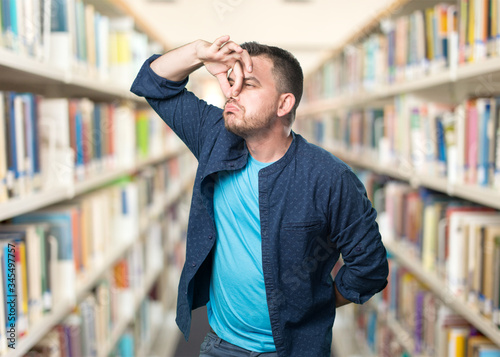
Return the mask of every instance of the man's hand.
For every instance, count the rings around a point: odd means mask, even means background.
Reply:
[[[252,61],[247,51],[242,49],[239,45],[229,40],[229,36],[225,35],[217,39],[212,43],[202,40],[198,40],[172,50],[166,53],[151,63],[151,69],[158,75],[172,81],[181,81],[191,74],[191,73],[204,65],[208,71],[218,79],[221,88],[224,94],[227,98],[237,96],[241,90],[244,74],[243,67],[248,72],[252,72]],[[234,82],[232,86],[228,83],[228,75],[230,70],[234,71]]]
[[[212,43],[206,41],[200,40],[196,42],[196,51],[198,59],[201,61],[208,71],[218,79],[221,88],[224,94],[227,98],[238,95],[242,87],[244,75],[242,65],[248,73],[252,71],[252,61],[250,56],[247,51],[243,49],[233,41],[229,41],[229,36],[225,35],[217,39]],[[228,72],[233,69],[235,77],[232,87],[228,81]]]

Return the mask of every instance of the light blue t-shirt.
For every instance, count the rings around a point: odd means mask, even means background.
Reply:
[[[270,352],[275,351],[267,303],[262,264],[261,238],[258,193],[258,171],[272,163],[261,163],[249,155],[247,165],[240,170],[219,172],[214,191],[214,207],[217,236],[210,289],[210,300],[207,305],[209,324],[219,337],[237,346],[256,352]]]

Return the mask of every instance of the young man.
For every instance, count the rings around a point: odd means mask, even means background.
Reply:
[[[186,260],[179,284],[177,311],[177,324],[188,340],[192,309],[206,305],[211,329],[201,347],[200,356],[230,356],[329,357],[336,307],[352,302],[363,303],[386,286],[388,271],[386,255],[375,220],[376,216],[362,184],[348,166],[326,151],[309,143],[291,129],[302,93],[303,77],[301,67],[293,55],[279,48],[250,43],[239,46],[224,35],[212,43],[200,40],[146,60],[130,90],[143,97],[186,144],[199,161],[194,187],[188,230]],[[185,89],[189,74],[203,66],[218,79],[227,100],[224,110],[207,104]],[[333,281],[331,272],[341,253],[344,264]]]

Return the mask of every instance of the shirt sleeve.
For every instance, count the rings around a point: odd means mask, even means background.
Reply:
[[[336,286],[341,295],[350,301],[361,305],[384,288],[387,284],[388,268],[387,253],[382,243],[376,219],[377,214],[367,196],[366,191],[362,183],[352,171],[348,169],[341,176],[337,185],[333,185],[332,201],[330,205],[332,214],[331,222],[333,240],[342,255],[344,263],[335,277]]]
[[[188,82],[188,77],[182,81],[177,82],[166,79],[158,75],[151,69],[150,64],[161,55],[154,55],[145,61],[140,70],[131,87],[131,92],[139,96],[145,97],[146,100],[162,119],[177,135],[188,147],[197,159],[205,141],[220,130],[223,126],[222,115],[222,109],[209,104],[195,96],[193,93],[188,91],[185,87]]]

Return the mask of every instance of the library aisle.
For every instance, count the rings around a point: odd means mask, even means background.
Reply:
[[[176,324],[178,282],[186,260],[187,230],[197,165],[195,157],[143,98],[133,95],[129,89],[144,60],[199,38],[210,40],[229,33],[236,42],[256,41],[289,49],[300,60],[305,73],[304,92],[292,130],[347,163],[360,179],[377,214],[377,222],[389,262],[388,286],[364,304],[350,304],[337,309],[333,330],[332,357],[500,357],[500,0],[354,0],[344,3],[319,0],[197,0],[195,12],[192,0],[0,0],[0,357],[197,357],[208,328],[206,307],[194,309],[190,340],[186,342]],[[211,104],[223,106],[225,101],[216,80],[201,70],[190,76],[189,89]],[[334,279],[343,259],[329,275]]]
[[[309,74],[296,130],[351,165],[365,185],[369,197],[378,213],[377,219],[390,262],[389,285],[364,305],[350,306],[347,322],[342,323],[334,342],[340,350],[344,341],[355,338],[363,356],[500,356],[500,222],[499,218],[500,126],[500,24],[499,1],[432,1],[396,1],[335,49]]]

